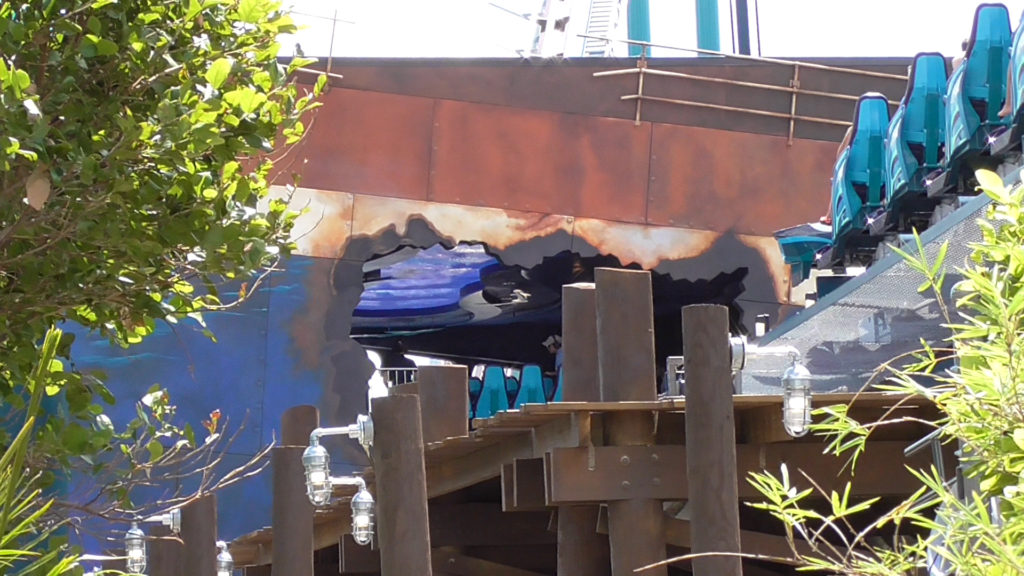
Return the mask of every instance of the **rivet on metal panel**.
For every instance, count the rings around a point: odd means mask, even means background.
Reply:
[[[566,222],[568,223],[572,223],[574,222],[574,218],[573,216],[570,216],[566,217]]]
[[[656,453],[652,453],[651,458],[652,462],[658,462],[659,460],[659,455]]]
[[[628,490],[631,488],[631,484],[629,480],[624,480],[621,485],[624,490]]]
[[[629,457],[624,455],[620,459],[620,464],[624,466],[628,466],[630,463],[630,459]]]
[[[660,478],[656,477],[655,476],[652,480],[652,484],[655,486],[661,486],[661,482]]]

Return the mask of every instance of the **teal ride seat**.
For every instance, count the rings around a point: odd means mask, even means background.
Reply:
[[[476,411],[478,403],[482,393],[483,385],[482,381],[478,378],[470,378],[468,383],[469,405],[469,418],[471,419],[476,417]]]
[[[850,143],[840,154],[834,167],[831,198],[833,215],[832,242],[832,253],[838,257],[842,255],[845,242],[851,234],[862,232],[869,223],[868,219],[882,207],[885,196],[886,176],[887,171],[884,159],[885,149],[885,138],[889,123],[888,101],[884,95],[872,92],[862,95],[858,100],[854,115]]]
[[[515,403],[515,400],[519,393],[520,389],[520,382],[515,376],[507,376],[505,380],[505,388],[508,405],[511,406]]]
[[[555,389],[555,381],[552,377],[544,376],[543,381],[544,396],[547,401],[551,401],[554,395]]]
[[[967,48],[965,60],[952,74],[949,80],[946,95],[947,110],[945,126],[945,164],[948,172],[955,175],[961,160],[984,150],[988,144],[988,139],[994,130],[1009,124],[1009,119],[999,119],[998,112],[1005,102],[1007,72],[1013,39],[1008,10],[1003,4],[980,4],[976,10],[972,32]]]
[[[563,402],[563,389],[564,371],[559,369],[557,376],[556,386],[553,394],[549,401],[552,402]]]
[[[518,409],[524,404],[530,403],[535,404],[542,404],[547,402],[546,398],[542,373],[541,368],[535,364],[524,365],[522,370],[520,386],[518,394],[515,398],[513,408]]]
[[[1009,92],[1011,100],[1010,107],[1012,113],[1008,119],[1014,131],[1013,138],[1019,143],[1024,132],[1024,13],[1022,13],[1021,20],[1014,34],[1009,57],[1010,63],[1010,79],[1011,84]]]
[[[946,59],[939,53],[920,53],[915,56],[908,80],[907,90],[889,125],[885,151],[887,160],[886,211],[897,217],[907,196],[926,193],[925,174],[940,168],[945,142],[945,96],[947,81]]]
[[[500,366],[487,366],[484,373],[482,391],[476,409],[475,418],[489,418],[502,411],[507,411],[509,407],[506,389],[505,376],[503,370]]]

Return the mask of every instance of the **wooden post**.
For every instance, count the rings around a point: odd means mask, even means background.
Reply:
[[[740,536],[732,378],[730,356],[728,308],[717,305],[691,305],[683,309],[686,416],[686,449],[692,526],[700,527],[692,532],[692,553],[724,552],[740,553]],[[726,556],[711,556],[693,559],[694,576],[742,576],[742,558]]]
[[[419,398],[415,395],[397,394],[372,399],[372,415],[374,426],[374,440],[371,452],[375,476],[377,511],[377,532],[381,554],[381,575],[385,576],[432,575],[432,570],[423,439]]]
[[[596,284],[596,324],[601,395],[603,401],[648,401],[657,399],[654,346],[653,309],[651,280],[649,272],[598,268],[595,272]],[[663,512],[661,502],[653,499],[636,498],[608,502],[610,551],[613,576],[632,575],[636,568],[663,560],[666,556],[662,525]],[[646,413],[611,413],[606,416],[605,428],[607,444],[621,446],[654,445],[654,414]],[[649,576],[666,576],[667,566],[645,572]]]
[[[563,401],[601,401],[597,355],[596,298],[594,284],[583,283],[562,286],[563,379]],[[598,506],[558,506],[557,523],[558,538],[557,559],[557,575],[562,576],[606,576],[610,574],[609,544],[607,536],[597,533]]]
[[[158,525],[150,528],[149,557],[149,567],[148,572],[149,576],[184,576],[184,568],[183,564],[184,552],[183,542],[166,526]]]
[[[273,447],[271,454],[272,480],[273,484],[272,525],[274,536],[271,576],[314,576],[313,557],[314,547],[313,518],[314,508],[306,495],[305,472],[301,459],[302,454],[309,442],[309,433],[319,425],[318,410],[312,406],[296,406],[286,411],[282,418],[282,446]]]
[[[448,438],[469,436],[467,415],[469,406],[468,395],[468,374],[466,366],[424,366],[418,369],[417,381],[389,388],[389,394],[414,394],[419,396],[420,411],[423,424],[423,441],[425,445],[433,442],[442,441]]]
[[[208,494],[197,499],[182,507],[181,518],[181,539],[184,543],[183,572],[189,576],[216,576],[216,558],[218,551],[216,547],[217,535],[217,503],[216,494]]]

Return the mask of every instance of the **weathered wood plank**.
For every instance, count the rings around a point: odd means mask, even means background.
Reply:
[[[716,305],[693,305],[683,308],[683,331],[687,402],[689,407],[686,419],[687,474],[689,481],[691,518],[701,529],[693,534],[693,553],[736,553],[740,551],[737,467],[732,375],[730,356],[728,308]],[[742,559],[723,555],[694,558],[694,576],[742,576]]]

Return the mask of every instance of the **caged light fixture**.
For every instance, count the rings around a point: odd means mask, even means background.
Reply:
[[[139,527],[137,522],[132,522],[131,526],[125,535],[126,571],[130,574],[144,574],[147,566],[146,548],[145,535]]]
[[[218,541],[216,544],[218,549],[218,553],[216,559],[216,572],[217,576],[232,576],[234,565],[233,557],[228,550],[227,544],[223,541]]]
[[[790,365],[783,374],[783,424],[787,433],[794,437],[800,437],[806,434],[811,421],[812,394],[811,389],[811,375],[808,369],[797,361],[794,356]]]
[[[346,485],[357,486],[358,490],[351,502],[352,514],[352,537],[358,544],[365,545],[372,542],[374,530],[374,513],[375,503],[362,478],[357,476],[330,477],[330,457],[325,447],[319,443],[322,436],[343,435],[356,439],[368,453],[373,441],[373,422],[367,415],[359,415],[355,424],[349,426],[317,428],[310,435],[310,441],[302,456],[305,473],[308,498],[313,505],[319,507],[328,505],[332,498],[333,486]]]

